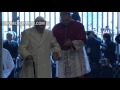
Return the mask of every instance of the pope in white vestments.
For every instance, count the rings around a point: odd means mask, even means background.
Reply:
[[[35,25],[34,27],[27,29],[23,31],[22,36],[21,42],[19,47],[19,51],[22,56],[24,60],[23,59],[23,64],[21,72],[21,78],[49,78],[53,77],[51,76],[52,74],[51,67],[50,54],[52,50],[53,52],[53,57],[57,59],[57,57],[60,57],[61,48],[60,47],[53,35],[52,31],[50,30],[45,29],[45,25]],[[41,17],[37,17],[35,21],[36,22],[47,22]],[[33,64],[34,61],[34,66]]]

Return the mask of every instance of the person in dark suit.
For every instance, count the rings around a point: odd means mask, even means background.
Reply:
[[[7,49],[10,53],[13,59],[15,66],[16,64],[16,59],[18,55],[18,43],[12,39],[14,38],[13,32],[10,31],[6,34],[7,40],[5,40],[3,44],[3,48]],[[14,69],[10,75],[10,78],[14,78]]]
[[[100,55],[101,55],[100,50],[100,46],[102,41],[101,40],[94,32],[95,31],[87,31],[87,41],[86,45],[87,53],[88,55],[91,68],[91,72],[88,74],[87,75],[88,78],[98,78],[99,76],[99,65],[100,67],[99,63]]]
[[[111,35],[108,33],[104,33],[103,38],[105,42],[105,43],[102,44],[103,47],[102,48],[103,54],[104,52],[104,57],[108,59],[111,65],[114,66],[115,61],[117,60],[117,56],[115,52],[116,50],[116,45],[111,39]]]

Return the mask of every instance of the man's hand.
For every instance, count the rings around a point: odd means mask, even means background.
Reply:
[[[25,60],[33,60],[33,56],[32,55],[28,55],[30,56],[27,56]]]
[[[66,40],[68,41],[65,41],[64,45],[67,46],[72,46],[73,44],[71,40]]]
[[[55,52],[53,52],[52,59],[55,60],[59,60],[60,58],[59,53]]]

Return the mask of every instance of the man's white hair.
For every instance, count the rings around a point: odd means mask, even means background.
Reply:
[[[7,34],[7,35],[11,35],[14,36],[13,32],[12,31],[8,31]]]
[[[39,16],[35,19],[35,22],[45,22],[46,21],[43,17]]]

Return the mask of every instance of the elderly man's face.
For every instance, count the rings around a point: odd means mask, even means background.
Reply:
[[[7,34],[7,38],[9,41],[13,40],[13,35],[11,34]]]
[[[39,32],[43,32],[44,31],[46,26],[46,21],[41,17],[37,17],[39,18],[36,18],[35,22],[35,26],[36,28]]]
[[[60,13],[61,19],[64,25],[68,25],[69,22],[71,18],[70,13],[71,12],[62,12]]]

